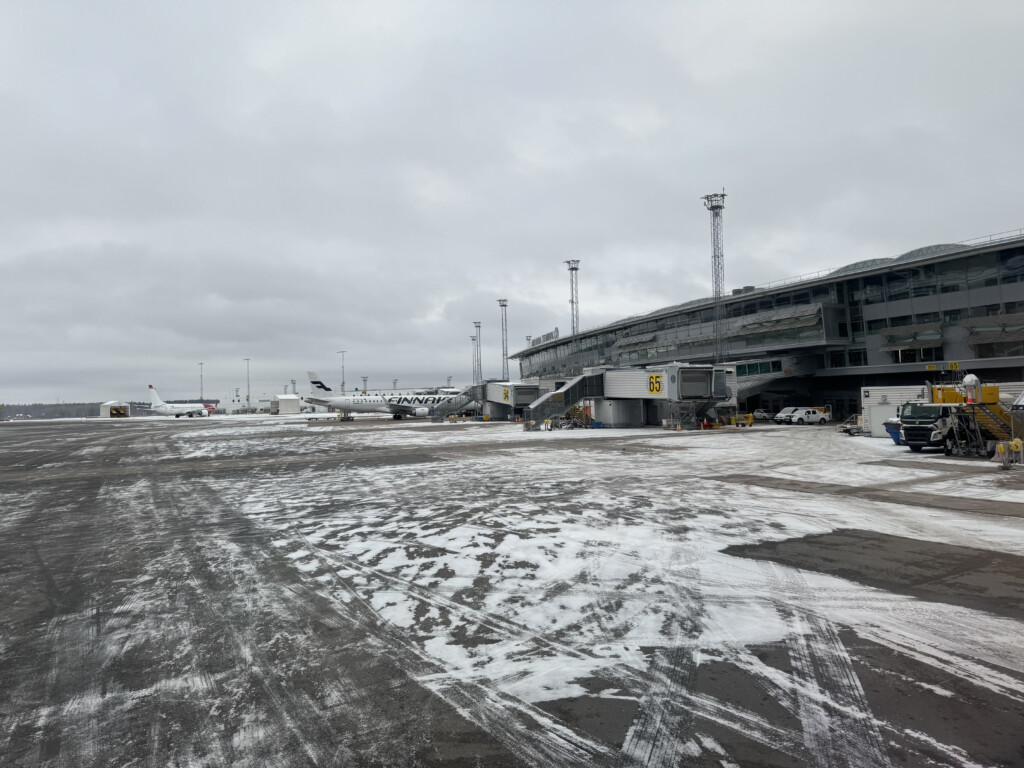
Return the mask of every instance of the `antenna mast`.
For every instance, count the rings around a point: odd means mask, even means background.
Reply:
[[[722,192],[703,196],[705,206],[711,213],[711,227],[713,250],[712,262],[713,272],[713,291],[714,305],[713,309],[714,329],[714,363],[724,363],[725,350],[724,307],[722,299],[724,287],[724,263],[723,230],[722,219],[726,194]]]

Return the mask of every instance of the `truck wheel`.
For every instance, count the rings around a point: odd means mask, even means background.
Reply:
[[[804,424],[804,420],[802,417],[798,419],[796,423],[799,424]]]
[[[818,422],[819,425],[824,425],[826,422],[826,420],[823,416]]]
[[[922,451],[923,450],[923,446],[917,445],[910,445],[909,447],[912,452],[918,453]]]

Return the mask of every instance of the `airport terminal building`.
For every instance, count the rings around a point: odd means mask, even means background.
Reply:
[[[969,371],[987,382],[1024,381],[1024,232],[1020,231],[962,243],[923,247],[896,257],[867,260],[824,273],[769,285],[738,288],[723,298],[726,361],[736,366],[740,408],[777,410],[788,405],[830,405],[836,418],[859,412],[860,387],[913,384],[950,378],[952,372]],[[640,367],[673,362],[712,363],[715,350],[713,298],[706,298],[668,307],[561,338],[554,332],[533,340],[529,347],[515,354],[523,381],[561,379],[595,366]]]

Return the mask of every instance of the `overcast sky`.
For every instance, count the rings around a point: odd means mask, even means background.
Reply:
[[[482,321],[483,375],[501,375],[500,297],[508,299],[509,352],[525,347],[525,336],[570,329],[568,259],[579,259],[580,322],[584,328],[711,294],[710,224],[700,196],[725,189],[725,288],[762,284],[941,242],[953,242],[1024,227],[1024,2],[677,2],[53,3],[36,0],[0,4],[0,403],[145,399],[150,382],[168,399],[199,396],[201,361],[206,398],[226,399],[245,384],[249,357],[252,397],[277,392],[312,368],[337,385],[343,356],[349,388],[368,376],[370,388],[471,382],[473,320]]]

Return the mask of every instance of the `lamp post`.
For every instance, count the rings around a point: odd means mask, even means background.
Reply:
[[[200,368],[200,401],[204,400],[203,399],[203,368],[204,362],[199,362],[198,364]]]
[[[366,376],[362,376],[363,388],[363,394],[366,394],[367,388],[367,383],[368,377]]]
[[[345,393],[345,360],[344,356],[347,350],[341,350],[336,353],[342,355],[342,373],[341,390],[341,394],[344,395]]]
[[[245,358],[246,366],[247,395],[246,398],[246,413],[250,413],[250,398],[251,394],[250,381],[250,358]]]

